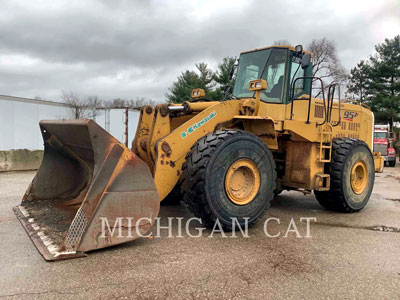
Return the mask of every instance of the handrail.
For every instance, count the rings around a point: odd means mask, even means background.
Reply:
[[[335,90],[335,85],[330,84],[328,88],[327,103],[327,112],[328,110],[327,121],[329,122],[331,121],[331,117],[333,105],[333,101]]]
[[[316,123],[317,126],[321,126],[327,122],[328,112],[325,97],[323,82],[321,78],[313,76],[302,76],[304,77],[299,77],[294,80],[291,87],[290,93],[291,105],[290,119],[291,121],[293,117],[293,113],[294,101],[297,100],[307,100],[309,101],[308,105],[308,109],[306,125],[310,123],[310,112],[311,108],[312,92],[312,82],[315,80],[319,80],[321,84],[321,90],[324,106],[325,118],[323,122],[321,123]],[[294,89],[296,85],[297,80],[306,80],[304,79],[309,79],[311,80],[308,99],[300,98],[294,98]]]
[[[334,127],[338,126],[341,122],[341,108],[340,89],[340,84],[338,83],[333,83],[329,85],[328,90],[328,112],[329,110],[328,122]],[[336,87],[337,85],[338,91],[338,121],[335,123],[331,123],[331,118],[333,105],[334,95]]]

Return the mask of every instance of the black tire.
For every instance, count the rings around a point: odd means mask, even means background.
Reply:
[[[180,205],[182,198],[181,188],[179,182],[174,188],[161,202],[161,206],[169,206]]]
[[[360,211],[365,207],[369,200],[373,188],[375,175],[374,170],[374,163],[372,154],[368,146],[365,142],[356,139],[346,138],[333,139],[332,152],[332,158],[331,162],[328,166],[328,170],[331,178],[330,191],[314,191],[316,198],[320,204],[328,210],[351,213]],[[366,186],[362,193],[356,194],[351,187],[350,176],[353,165],[359,161],[363,161],[367,167],[368,181]]]
[[[202,220],[202,224],[212,228],[218,218],[224,230],[232,230],[232,218],[237,218],[238,223],[243,227],[247,219],[249,227],[265,214],[265,210],[269,208],[276,186],[276,177],[275,164],[271,152],[263,142],[255,135],[244,131],[236,130],[221,130],[209,134],[198,140],[186,157],[186,161],[183,166],[182,183],[183,200],[194,215]],[[225,175],[231,164],[241,158],[246,158],[252,160],[258,168],[260,176],[260,186],[256,195],[250,203],[243,205],[237,205],[229,199],[225,190]]]
[[[392,160],[394,161],[389,161],[388,163],[390,168],[391,167],[395,167],[396,163],[396,160]]]

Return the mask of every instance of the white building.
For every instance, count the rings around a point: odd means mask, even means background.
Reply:
[[[39,126],[39,120],[53,120],[70,119],[74,117],[74,111],[69,105],[62,103],[32,99],[0,95],[0,150],[22,149],[35,150],[43,150],[43,142]],[[98,124],[104,128],[120,141],[125,143],[125,109],[117,109],[105,110],[96,110],[96,117],[93,118]],[[130,146],[135,135],[138,120],[139,116],[139,112],[130,110],[128,114],[128,145]]]

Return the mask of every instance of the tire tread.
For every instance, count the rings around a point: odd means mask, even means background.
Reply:
[[[218,130],[206,135],[198,140],[191,148],[191,149],[186,156],[182,169],[182,177],[181,184],[184,203],[188,208],[196,217],[201,218],[203,223],[209,227],[214,225],[216,218],[212,212],[208,203],[205,188],[205,175],[208,164],[215,150],[222,144],[234,136],[243,135],[241,136],[249,135],[256,137],[255,135],[241,130]],[[275,163],[271,151],[267,148],[268,159],[273,163],[273,174],[274,178],[272,191],[275,190],[276,184],[275,180],[276,178]],[[273,198],[273,192],[271,192],[267,199],[268,203],[266,210],[270,205],[270,202]],[[223,229],[229,230],[231,229],[221,222]],[[250,226],[257,222],[256,220],[248,224]],[[262,217],[266,211],[265,209],[263,213],[258,219]]]
[[[337,138],[332,140],[332,159],[329,168],[329,173],[331,177],[330,190],[328,191],[313,191],[319,204],[329,210],[340,212],[353,213],[361,210],[362,208],[358,209],[354,209],[349,206],[345,198],[342,187],[343,173],[344,166],[346,162],[347,157],[354,147],[358,145],[363,145],[369,149],[368,145],[363,141],[351,138]]]

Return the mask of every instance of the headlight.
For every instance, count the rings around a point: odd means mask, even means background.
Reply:
[[[251,91],[266,90],[267,88],[267,84],[266,80],[262,79],[256,79],[258,80],[253,80],[249,82],[249,90]]]
[[[191,94],[192,98],[200,98],[205,96],[205,91],[202,89],[193,89]]]

